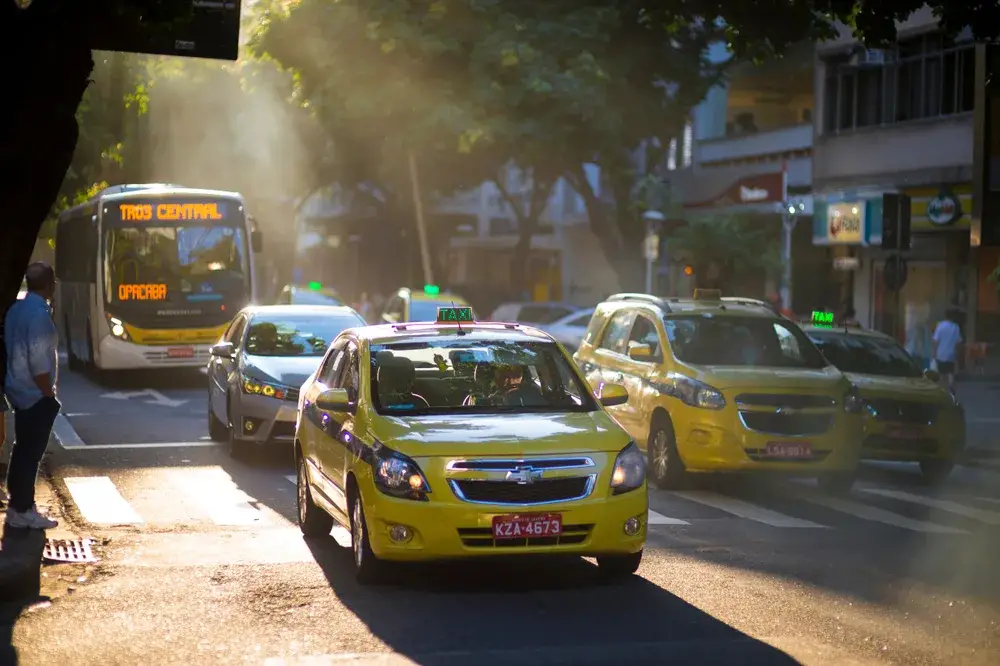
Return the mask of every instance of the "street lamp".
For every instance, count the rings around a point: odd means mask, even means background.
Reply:
[[[785,201],[781,203],[782,209],[782,276],[780,292],[783,310],[791,310],[792,252],[792,242],[793,232],[798,220],[798,216],[805,211],[805,204],[800,202]]]
[[[662,223],[666,219],[663,213],[655,210],[648,210],[643,213],[643,218],[646,223],[646,234],[644,242],[644,254],[646,262],[645,293],[652,293],[653,285],[653,281],[654,263],[659,259],[660,241],[660,236],[654,232],[654,223]]]

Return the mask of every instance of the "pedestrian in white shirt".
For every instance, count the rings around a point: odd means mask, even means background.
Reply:
[[[955,374],[958,357],[958,350],[963,340],[958,322],[959,314],[954,308],[947,310],[946,318],[937,324],[932,338],[933,350],[933,355],[939,374],[949,389],[954,393]]]

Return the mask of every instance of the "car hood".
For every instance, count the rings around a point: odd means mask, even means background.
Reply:
[[[843,374],[833,366],[820,369],[742,367],[738,366],[692,366],[696,371],[695,378],[720,390],[753,388],[759,392],[765,392],[770,389],[777,390],[834,390],[841,384],[846,390],[847,382]]]
[[[322,357],[272,357],[247,355],[244,360],[244,371],[246,375],[258,380],[278,383],[289,387],[300,388],[305,381],[316,369],[322,361]]]
[[[902,399],[913,399],[923,401],[934,401],[953,402],[947,390],[935,383],[923,377],[910,378],[873,375],[854,373],[847,373],[848,379],[857,386],[863,396]]]
[[[374,420],[373,435],[381,442],[412,457],[466,455],[512,456],[598,452],[618,452],[628,444],[630,438],[604,411],[589,413],[463,414],[404,417],[381,417]]]

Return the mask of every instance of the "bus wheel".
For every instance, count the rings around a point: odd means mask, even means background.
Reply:
[[[67,352],[67,361],[69,370],[73,372],[80,372],[82,368],[81,360],[74,354],[72,340],[70,334],[70,330],[68,316],[64,318],[65,345]]]

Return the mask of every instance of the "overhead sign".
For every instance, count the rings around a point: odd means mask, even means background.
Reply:
[[[927,203],[926,214],[928,221],[937,226],[947,226],[953,224],[962,217],[963,212],[959,198],[947,189],[944,189]]]
[[[731,184],[722,194],[711,200],[686,204],[684,208],[699,208],[783,202],[786,198],[785,185],[785,173],[780,172],[753,175],[744,177]]]
[[[855,202],[851,203],[830,204],[827,209],[827,241],[832,244],[862,244],[865,238],[866,220],[866,210],[864,202]]]
[[[200,220],[220,220],[225,218],[226,208],[223,202],[175,203],[123,203],[113,207],[118,209],[121,221],[165,221]]]

